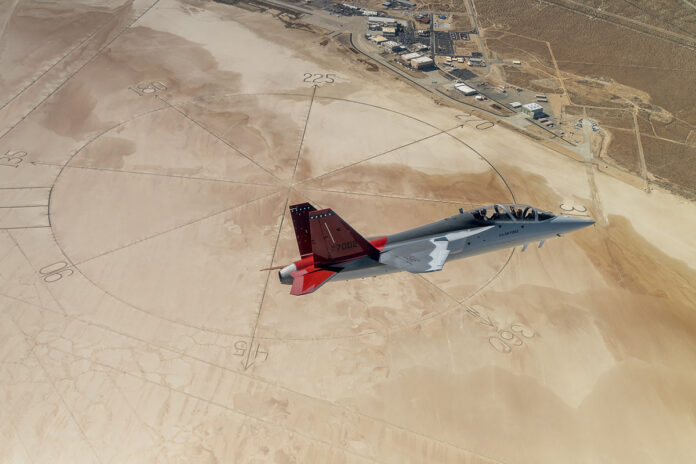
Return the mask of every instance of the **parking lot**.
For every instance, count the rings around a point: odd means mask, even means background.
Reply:
[[[430,36],[419,36],[414,28],[408,26],[397,36],[396,41],[407,47],[415,43],[420,43],[430,47]]]
[[[452,32],[434,31],[434,48],[435,54],[439,55],[450,56],[454,55],[454,48],[451,36]]]
[[[451,41],[452,40],[469,40],[469,37],[468,33],[462,32],[449,32]]]

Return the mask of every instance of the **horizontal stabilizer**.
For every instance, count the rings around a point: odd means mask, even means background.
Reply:
[[[334,276],[337,272],[325,269],[317,269],[312,266],[308,268],[302,269],[291,273],[293,280],[290,294],[295,295],[302,295],[314,292],[316,290]]]
[[[442,269],[450,253],[449,245],[452,242],[465,239],[491,228],[491,226],[471,230],[455,232],[433,238],[415,241],[392,249],[381,254],[380,258],[380,262],[411,273],[421,273],[438,271]]]

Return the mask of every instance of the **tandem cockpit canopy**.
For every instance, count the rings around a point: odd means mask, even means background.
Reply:
[[[492,220],[501,221],[499,220],[520,221],[542,221],[556,217],[553,214],[536,208],[532,206],[523,204],[496,204],[482,207],[468,211],[475,219],[485,221]]]

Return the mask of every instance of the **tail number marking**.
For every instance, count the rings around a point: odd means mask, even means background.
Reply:
[[[357,240],[352,240],[354,241],[350,241],[339,243],[338,243],[332,246],[332,251],[346,250],[356,248],[358,248],[358,244]]]

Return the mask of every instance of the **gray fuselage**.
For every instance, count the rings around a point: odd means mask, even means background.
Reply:
[[[392,250],[411,245],[427,247],[439,240],[446,240],[448,244],[448,253],[446,261],[468,257],[501,249],[509,248],[534,242],[541,242],[548,238],[582,228],[593,223],[593,221],[574,217],[558,216],[541,212],[538,215],[535,211],[528,219],[517,218],[511,214],[503,214],[488,218],[475,212],[464,212],[437,222],[388,236],[382,255]],[[341,270],[333,280],[345,280],[376,276],[404,270],[365,257],[340,265]]]

